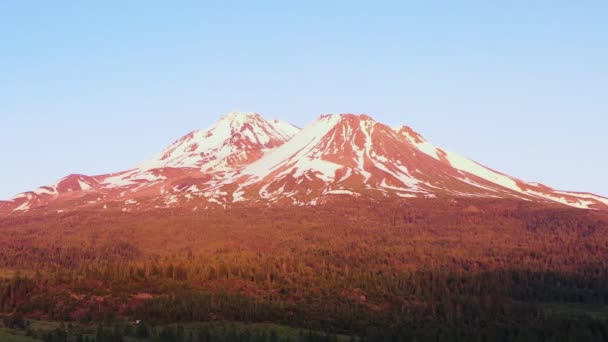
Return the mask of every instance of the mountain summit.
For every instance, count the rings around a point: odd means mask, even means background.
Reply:
[[[493,170],[457,154],[436,147],[408,126],[394,128],[376,121],[368,115],[342,114],[321,116],[309,126],[302,129],[278,120],[267,120],[257,113],[232,112],[221,118],[210,129],[193,131],[176,141],[160,153],[130,170],[99,176],[71,175],[54,184],[20,194],[9,201],[0,202],[0,214],[8,215],[26,212],[63,211],[84,208],[117,209],[128,211],[162,207],[191,206],[193,210],[213,206],[227,207],[240,202],[254,202],[272,205],[313,205],[322,203],[333,196],[368,197],[372,198],[465,197],[504,198],[547,203],[557,203],[578,208],[608,210],[608,199],[594,194],[561,191],[536,183],[529,183]]]
[[[176,141],[158,155],[140,165],[140,169],[150,169],[166,167],[188,167],[199,168],[202,172],[224,169],[228,169],[249,163],[260,158],[264,150],[274,148],[284,144],[300,130],[294,126],[277,120],[271,121],[266,120],[256,113],[231,112],[219,120],[210,129],[194,131]]]

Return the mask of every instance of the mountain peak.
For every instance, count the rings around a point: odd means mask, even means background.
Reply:
[[[410,126],[405,125],[403,126],[394,128],[395,132],[396,132],[401,135],[408,139],[408,140],[414,144],[422,144],[426,142],[426,139],[419,133],[413,130]]]
[[[337,114],[322,114],[319,118],[319,120],[328,119],[330,118],[342,120],[363,121],[370,121],[377,122],[373,118],[366,114],[341,113]]]
[[[236,166],[256,159],[262,156],[264,150],[271,149],[281,145],[291,138],[299,130],[294,126],[277,121],[267,121],[260,114],[253,112],[238,112],[234,111],[225,115],[209,128],[192,132],[179,139],[154,158],[144,163],[140,168],[148,169],[163,167],[193,167],[205,170]]]
[[[232,111],[221,117],[219,121],[220,121],[242,122],[254,119],[262,119],[261,115],[259,113],[255,112],[250,112]]]
[[[225,118],[230,118],[249,117],[260,117],[260,114],[256,112],[251,112],[235,111],[231,111],[222,117]]]

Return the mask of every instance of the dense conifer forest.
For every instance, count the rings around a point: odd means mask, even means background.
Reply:
[[[119,341],[138,338],[162,341],[330,341],[339,340],[400,341],[608,341],[608,216],[601,212],[504,200],[422,199],[377,201],[348,199],[310,207],[240,207],[200,211],[162,210],[134,213],[99,211],[16,216],[0,219],[0,314],[5,327],[21,331],[44,341]],[[230,324],[274,323],[297,330],[297,335],[285,336],[271,328],[255,331],[231,328]],[[58,328],[44,331],[31,328],[30,321],[62,322]],[[202,322],[220,325],[191,327]],[[89,327],[89,332],[77,332],[77,327]]]

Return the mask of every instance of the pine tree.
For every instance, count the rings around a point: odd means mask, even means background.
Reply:
[[[145,323],[141,322],[137,324],[135,332],[136,337],[139,338],[144,339],[149,337],[148,329]]]
[[[96,335],[95,342],[107,342],[105,341],[104,340],[104,335],[103,326],[100,324],[98,324],[96,330]]]

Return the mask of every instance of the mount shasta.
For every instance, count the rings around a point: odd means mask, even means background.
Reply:
[[[7,201],[0,201],[0,215],[77,210],[81,208],[129,211],[184,206],[197,210],[214,206],[228,207],[245,203],[260,203],[270,205],[318,205],[335,196],[365,197],[379,200],[383,198],[448,197],[505,198],[556,204],[586,209],[608,210],[608,198],[588,193],[560,191],[538,183],[526,182],[493,170],[457,154],[436,147],[408,126],[392,127],[376,121],[367,115],[342,114],[321,116],[309,126],[302,129],[278,120],[266,120],[260,114],[233,112],[221,118],[210,129],[193,131],[176,141],[160,153],[130,170],[97,176],[72,174],[53,184],[20,194]]]

